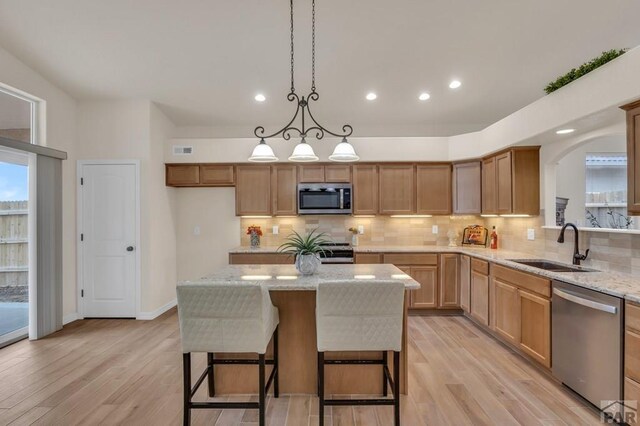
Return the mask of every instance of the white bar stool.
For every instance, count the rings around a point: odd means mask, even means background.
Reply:
[[[398,281],[378,282],[357,280],[346,282],[327,282],[318,284],[316,300],[316,313],[318,368],[319,423],[322,426],[324,422],[324,406],[367,405],[394,405],[394,425],[400,425],[400,354],[402,337],[404,306],[404,284]],[[353,364],[366,365],[377,364],[382,366],[383,396],[388,395],[388,385],[392,387],[393,398],[361,399],[324,399],[324,368],[326,364]],[[324,355],[325,351],[383,351],[383,360],[325,360]],[[393,351],[394,374],[392,379],[387,363],[387,351]]]
[[[278,330],[279,318],[278,309],[273,306],[267,289],[258,283],[249,282],[240,284],[224,282],[214,283],[200,283],[195,282],[180,284],[177,288],[178,312],[183,352],[184,406],[184,425],[190,424],[190,409],[259,409],[259,425],[265,426],[265,396],[273,382],[275,398],[279,397],[278,374]],[[203,381],[208,378],[209,397],[215,396],[214,369],[215,364],[247,364],[258,365],[259,381],[259,402],[193,402],[192,398]],[[191,388],[191,355],[194,351],[207,353],[207,368]],[[214,353],[258,353],[258,359],[214,359]],[[273,342],[274,356],[272,360],[265,360],[265,353],[272,336]],[[265,364],[274,366],[265,386]]]

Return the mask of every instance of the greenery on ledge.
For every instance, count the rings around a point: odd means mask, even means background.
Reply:
[[[603,52],[599,57],[595,58],[590,61],[583,64],[577,68],[572,69],[564,75],[559,77],[554,81],[548,84],[544,89],[547,94],[549,94],[555,91],[592,71],[618,57],[625,53],[628,49],[621,49],[619,50],[614,49]]]

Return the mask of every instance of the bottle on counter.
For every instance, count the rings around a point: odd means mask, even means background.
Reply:
[[[490,249],[497,249],[498,247],[498,237],[495,226],[493,226],[492,232],[490,236]]]

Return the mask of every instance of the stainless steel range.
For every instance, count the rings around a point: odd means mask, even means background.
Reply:
[[[323,253],[321,253],[321,264],[350,264],[354,263],[354,256],[353,247],[348,243],[332,243],[321,246],[326,251]]]

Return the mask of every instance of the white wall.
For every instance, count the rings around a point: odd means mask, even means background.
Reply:
[[[74,147],[76,139],[76,101],[53,85],[8,52],[0,47],[0,83],[14,88],[43,100],[42,109],[46,110],[47,125],[41,129],[43,133],[43,141],[47,146],[67,152],[69,158],[62,164],[63,186],[63,233],[64,237],[63,246],[63,315],[67,317],[77,312],[76,290],[76,241],[75,237],[76,223],[76,206],[75,187],[76,177],[75,152]]]

